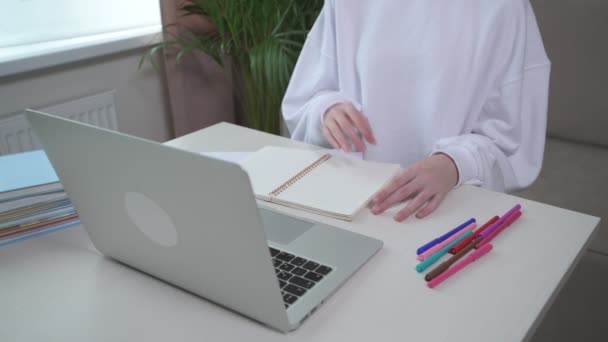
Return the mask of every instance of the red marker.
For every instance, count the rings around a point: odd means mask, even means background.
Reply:
[[[454,254],[456,254],[466,247],[466,246],[482,232],[488,227],[495,223],[499,218],[499,216],[495,216],[492,218],[482,226],[473,232],[473,234],[466,238],[449,250],[449,253]]]

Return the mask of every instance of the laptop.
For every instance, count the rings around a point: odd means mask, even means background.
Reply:
[[[287,332],[296,329],[382,247],[382,241],[324,224],[296,218],[257,206],[247,173],[237,164],[182,150],[155,142],[27,109],[25,114],[38,136],[60,180],[78,212],[82,223],[95,246],[102,254],[280,331]]]

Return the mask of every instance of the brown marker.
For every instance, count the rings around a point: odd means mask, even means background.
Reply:
[[[465,255],[476,246],[476,244],[480,242],[482,238],[479,236],[475,238],[467,245],[456,254],[435,268],[425,276],[425,280],[428,282],[442,273],[448,269],[448,268]]]

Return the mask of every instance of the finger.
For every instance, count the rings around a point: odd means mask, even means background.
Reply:
[[[375,204],[372,209],[372,213],[379,214],[383,212],[395,204],[407,199],[414,195],[419,190],[419,186],[412,181],[401,187],[395,191],[387,198],[382,202]]]
[[[373,135],[372,130],[369,123],[369,120],[358,110],[352,104],[348,103],[344,108],[347,114],[354,124],[359,131],[368,142],[375,144],[376,142],[375,138]]]
[[[417,211],[428,201],[430,197],[425,191],[419,193],[402,209],[394,216],[394,219],[399,222],[401,222],[412,215],[413,213]]]
[[[336,119],[330,119],[326,124],[326,126],[329,131],[338,143],[341,149],[345,151],[346,152],[350,152],[350,145],[347,140],[338,124],[335,120]]]
[[[322,132],[325,137],[333,148],[340,149],[340,145],[339,144],[333,136],[332,134],[326,126],[324,126]]]
[[[443,194],[438,194],[434,196],[433,196],[422,209],[420,209],[416,215],[417,218],[421,219],[426,217],[436,210],[444,198],[446,196]]]
[[[415,171],[411,168],[403,169],[399,174],[394,177],[372,196],[372,200],[374,204],[378,204],[382,202],[398,189],[404,185],[408,183],[413,179],[415,175]]]
[[[357,151],[365,151],[365,144],[361,140],[351,120],[345,115],[340,115],[335,117],[335,119],[343,132],[348,136],[355,146]]]

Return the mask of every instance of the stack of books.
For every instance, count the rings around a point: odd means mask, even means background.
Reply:
[[[0,157],[0,225],[0,246],[74,226],[80,223],[78,216],[43,151],[37,151]]]

